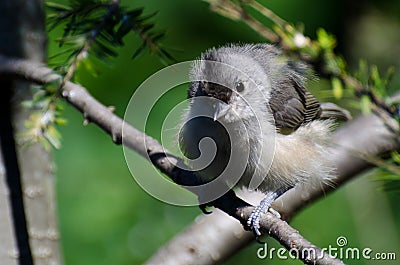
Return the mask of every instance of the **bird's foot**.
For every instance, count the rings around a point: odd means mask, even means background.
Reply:
[[[273,202],[275,201],[278,196],[279,195],[275,192],[271,192],[267,194],[267,195],[261,202],[257,207],[255,207],[248,219],[247,222],[248,227],[252,230],[255,235],[257,239],[261,236],[260,227],[260,219],[262,215],[269,211],[277,217],[279,218],[281,217],[279,213],[277,211],[270,207]]]
[[[199,204],[199,206],[200,210],[204,213],[202,214],[207,214],[207,215],[212,213],[212,211],[207,210],[207,206],[208,207],[212,206],[206,203],[204,204]]]
[[[213,212],[207,209],[210,207],[212,207],[213,203],[212,201],[208,201],[206,197],[203,192],[198,195],[198,201],[200,210],[204,213],[202,214],[210,214]]]
[[[268,211],[274,215],[278,218],[281,219],[281,217],[280,213],[271,207],[270,208],[269,206]]]
[[[274,215],[281,220],[281,216],[279,212],[272,208],[271,209],[271,204],[278,198],[283,194],[292,188],[293,188],[293,186],[289,186],[287,187],[283,187],[275,191],[266,193],[266,197],[259,203],[261,204],[256,207],[255,207],[248,219],[247,222],[248,227],[252,230],[256,237],[257,241],[259,241],[259,237],[261,236],[260,227],[260,217],[268,211]]]

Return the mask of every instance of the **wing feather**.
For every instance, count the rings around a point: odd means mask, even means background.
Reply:
[[[285,84],[285,86],[280,85],[279,87],[272,89],[269,103],[275,119],[276,127],[281,131],[289,132],[295,130],[303,124],[307,123],[319,117],[321,113],[320,103],[318,101],[301,83],[292,81]]]

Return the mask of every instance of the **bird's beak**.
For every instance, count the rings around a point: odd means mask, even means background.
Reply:
[[[230,105],[222,102],[217,102],[214,106],[214,115],[213,120],[215,121],[226,114],[230,109],[231,107]]]

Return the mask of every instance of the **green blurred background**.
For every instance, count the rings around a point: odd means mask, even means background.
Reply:
[[[67,265],[140,264],[147,260],[156,250],[194,220],[201,211],[196,207],[176,207],[156,200],[141,189],[134,181],[125,162],[122,147],[114,145],[109,137],[94,125],[83,126],[83,116],[74,109],[66,105],[64,114],[69,124],[60,128],[63,138],[63,148],[54,152],[56,166],[59,219],[64,257]],[[316,245],[321,247],[336,246],[336,237],[345,236],[350,247],[371,248],[377,252],[396,252],[398,261],[400,257],[400,227],[399,192],[382,192],[382,183],[375,181],[371,173],[356,179],[299,214],[291,224]],[[306,0],[278,1],[259,1],[288,21],[305,24],[305,32],[313,37],[317,28],[322,27],[336,35],[339,41],[338,50],[355,66],[361,56],[382,67],[400,64],[400,1],[360,1]],[[159,12],[154,19],[158,28],[168,30],[164,45],[174,50],[173,55],[179,62],[194,59],[205,49],[231,42],[262,42],[262,38],[242,23],[229,20],[210,11],[207,3],[195,0],[142,1],[121,1],[125,5],[145,8],[146,13]],[[126,41],[126,46],[118,51],[120,56],[106,63],[96,62],[99,75],[94,77],[84,69],[80,69],[76,78],[103,104],[115,106],[117,115],[122,116],[133,92],[147,77],[164,67],[156,57],[145,53],[131,61],[131,55],[140,44],[138,36],[131,36]],[[259,245],[253,244],[223,264],[263,264],[269,262],[275,264],[302,264],[297,260],[259,260],[256,254]],[[158,107],[146,131],[155,138],[159,137],[160,122],[168,110]],[[59,29],[49,34],[49,55],[56,53],[58,48],[54,41],[62,33]],[[394,261],[385,261],[347,260],[348,264],[399,264]],[[328,90],[327,82],[322,81],[314,85],[316,94],[324,95],[324,100],[331,100],[330,93],[319,93],[317,89]],[[186,97],[185,87],[181,87],[173,94],[179,102]],[[274,240],[269,239],[270,247],[280,247]],[[395,78],[393,87],[399,87],[399,78]],[[348,99],[344,104],[351,104],[352,100]],[[143,159],[136,163],[146,163]]]

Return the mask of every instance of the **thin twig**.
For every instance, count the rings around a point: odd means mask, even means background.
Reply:
[[[67,81],[61,89],[61,95],[73,106],[83,114],[86,119],[96,124],[113,138],[114,143],[119,144],[123,144],[135,151],[142,156],[150,160],[154,166],[167,175],[177,184],[191,185],[202,184],[200,180],[196,178],[196,175],[174,166],[180,163],[184,163],[180,159],[164,152],[165,149],[154,139],[126,123],[122,119],[111,112],[107,107],[103,105],[91,96],[83,86]],[[312,248],[315,252],[321,254],[314,257],[302,255],[299,257],[305,264],[343,264],[341,261],[327,255],[322,255],[322,250],[309,242],[285,222],[269,214],[264,214],[260,223],[261,229],[277,240],[288,249],[292,249],[294,247],[299,250],[306,248]],[[7,74],[41,84],[62,80],[62,77],[43,65],[24,60],[8,58],[0,56],[0,74]],[[245,224],[251,212],[254,208],[229,192],[227,195],[216,200],[213,205],[237,219],[243,224]],[[122,131],[124,128],[124,138],[122,142]]]
[[[266,17],[267,17],[276,24],[283,29],[288,25],[290,24],[269,9],[262,5],[256,1],[252,0],[244,0],[248,2],[247,3],[257,11],[264,15]]]
[[[279,36],[274,32],[268,28],[267,28],[253,17],[246,12],[243,8],[235,4],[228,0],[205,0],[210,3],[211,8],[214,12],[218,13],[223,16],[227,17],[233,20],[240,20],[244,22],[256,32],[260,34],[260,35],[274,43],[279,41]]]

